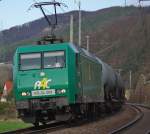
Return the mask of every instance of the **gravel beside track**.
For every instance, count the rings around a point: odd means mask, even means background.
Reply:
[[[132,127],[122,133],[123,134],[150,134],[150,108],[141,106],[138,106],[141,110],[144,115],[143,118]]]
[[[81,125],[82,126],[78,126],[65,129],[59,131],[51,132],[47,133],[50,134],[108,134],[115,128],[119,128],[124,125],[133,120],[138,114],[136,110],[130,106],[124,106],[122,110],[121,111],[114,114],[115,115],[110,115],[109,117],[105,117],[101,119],[98,121],[93,122]]]
[[[46,126],[42,126],[38,128],[34,128],[36,127],[20,130],[19,130],[7,133],[8,134],[112,134],[112,133],[114,130],[114,128],[120,128],[125,125],[134,120],[139,116],[139,112],[133,106],[125,105],[119,112],[112,114],[108,116],[105,115],[102,117],[97,121],[92,122],[84,123],[79,122],[79,124],[70,126],[66,123],[64,122],[58,123],[54,123]],[[149,130],[146,130],[147,134]],[[129,131],[129,134],[131,134],[134,132],[130,133]],[[149,111],[148,109],[147,113]],[[140,108],[143,109],[145,108]],[[142,134],[144,133],[139,133]],[[126,134],[126,132],[124,133]],[[137,132],[136,134],[138,134]]]
[[[131,105],[137,112],[138,113],[136,117],[131,121],[124,125],[119,128],[115,129],[111,132],[109,133],[112,134],[119,134],[128,128],[132,127],[132,126],[142,119],[144,115],[140,108],[134,105]]]

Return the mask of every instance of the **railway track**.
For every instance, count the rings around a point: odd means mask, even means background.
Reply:
[[[135,108],[138,113],[138,114],[135,119],[121,127],[112,131],[112,132],[109,133],[112,134],[130,134],[134,133],[139,134],[150,134],[150,126],[149,128],[147,124],[150,123],[150,121],[147,119],[150,119],[150,107],[147,107],[143,105],[135,104],[127,104],[130,105],[134,108]],[[149,116],[148,114],[149,112]]]
[[[35,127],[31,127],[27,128],[14,131],[7,132],[3,133],[0,133],[1,134],[47,134],[45,133],[50,132],[66,128],[67,127],[66,122],[56,122],[54,123],[48,124],[43,126]]]
[[[55,131],[64,130],[62,129],[77,127],[82,126],[86,124],[90,124],[90,123],[94,122],[94,120],[90,120],[89,118],[89,120],[85,119],[85,120],[78,121],[70,123],[70,124],[67,122],[57,122],[53,123],[43,126],[35,127],[31,127],[23,129],[13,131],[2,133],[0,133],[1,134],[45,134],[50,133]],[[103,114],[102,118],[103,116],[103,118],[109,116],[113,116],[115,113],[111,114]]]
[[[78,126],[79,128],[81,125],[81,128],[89,123],[91,124],[93,122],[86,121],[82,122],[82,121],[80,122],[76,124],[76,123],[72,125],[68,125],[68,123],[64,122],[56,122],[45,126],[41,126],[37,128],[36,127],[26,128],[28,129],[23,129],[15,131],[13,131],[5,133],[6,134],[45,134],[50,133],[56,131],[60,132],[61,134],[61,130],[63,130],[67,128],[70,128],[70,126],[72,130],[74,126]],[[134,109],[132,110],[136,110],[137,114],[138,115],[134,118],[135,119],[125,125],[117,129],[115,129],[108,134],[117,134],[119,133],[124,134],[124,133],[126,134],[130,129],[135,128],[136,130],[136,124],[140,123],[143,118],[144,118],[145,114],[143,110],[145,109],[149,109],[147,107],[146,108],[143,106],[136,105],[130,104],[130,107]],[[150,131],[148,130],[146,130],[145,133],[141,133],[144,134],[149,134]],[[138,134],[138,132],[134,132],[137,134]],[[132,130],[133,132],[132,133],[135,131],[133,130]],[[129,134],[131,134],[130,131]],[[150,110],[147,110],[149,111],[150,111]],[[141,134],[140,132],[139,134]]]
[[[50,124],[44,125],[37,127],[31,127],[23,129],[13,131],[1,133],[0,134],[46,134],[52,132],[61,130],[72,127],[80,126],[84,124],[90,123],[90,120],[81,120],[83,121],[70,122],[70,123],[66,121],[56,122]]]

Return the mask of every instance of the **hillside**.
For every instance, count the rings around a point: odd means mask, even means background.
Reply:
[[[145,16],[141,16],[141,12],[138,8],[130,6],[125,8],[121,7],[116,7],[108,8],[92,12],[87,12],[83,11],[82,14],[83,19],[82,22],[82,43],[85,47],[86,40],[85,36],[90,34],[90,42],[91,52],[93,52],[97,55],[103,60],[111,65],[116,69],[121,68],[122,70],[121,74],[123,75],[126,81],[127,87],[129,82],[128,80],[129,74],[129,70],[132,70],[133,74],[133,87],[135,87],[138,78],[141,73],[146,74],[146,75],[150,73],[150,64],[149,60],[150,54],[149,52],[150,48],[149,39],[150,41],[150,29],[149,31],[150,25],[150,12],[149,7],[144,8]],[[44,19],[43,18],[27,23],[21,26],[14,27],[10,29],[1,32],[0,41],[0,61],[7,61],[12,60],[13,52],[17,46],[27,44],[31,42],[36,40],[47,33],[47,25]],[[72,13],[74,16],[74,24],[75,22],[74,29],[75,32],[74,37],[75,42],[77,45],[78,35],[77,37],[78,31],[78,11],[73,11],[68,13],[58,15],[59,20],[60,24],[56,31],[57,35],[63,37],[67,42],[69,39],[69,18]]]
[[[26,44],[30,42],[34,41],[38,38],[48,33],[48,30],[47,23],[44,18],[40,18],[40,19],[18,26],[2,31],[1,30],[0,37],[0,61],[8,61],[12,59],[12,54],[17,46],[21,44]],[[110,25],[113,21],[117,20],[121,17],[125,17],[129,15],[135,14],[135,13],[137,9],[134,7],[128,7],[128,9],[127,10],[123,8],[119,7],[111,7],[113,8],[104,9],[92,12],[88,12],[82,11],[82,32],[83,36],[89,34],[93,35],[94,33],[94,36],[101,31],[103,31],[103,27],[104,28]],[[78,26],[78,13],[77,11],[73,11],[63,14],[59,14],[58,18],[59,26],[56,31],[56,32],[58,36],[62,36],[67,42],[69,39],[69,27],[70,15],[73,14],[74,16],[74,24],[75,22],[74,29],[74,36],[75,42],[77,42]],[[96,38],[95,42],[98,42]],[[84,39],[83,37],[83,41],[84,43]],[[53,16],[48,16],[51,17]]]
[[[35,37],[39,37],[43,35],[47,30],[47,23],[44,18],[41,18],[32,22],[29,22],[19,26],[13,27],[9,29],[2,31],[0,35],[0,41],[1,45],[2,43],[9,44],[13,42],[17,42],[22,40],[31,39]],[[104,25],[109,22],[109,23],[119,17],[128,15],[133,13],[135,9],[134,7],[131,7],[127,10],[122,9],[124,8],[118,7],[112,7],[114,8],[110,8],[96,11],[92,12],[88,12],[82,11],[83,23],[83,29],[81,29],[85,32],[88,32],[94,29],[96,29],[97,26]],[[58,31],[65,31],[67,27],[68,29],[70,19],[70,15],[72,14],[74,15],[75,27],[76,27],[78,19],[78,13],[77,11],[73,11],[63,14],[59,14],[58,16],[58,20],[59,26],[57,30]],[[53,19],[53,15],[52,15],[48,17]],[[89,27],[90,26],[92,27]]]

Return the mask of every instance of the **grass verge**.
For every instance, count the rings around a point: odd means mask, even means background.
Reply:
[[[32,126],[31,124],[27,124],[19,120],[9,120],[5,121],[0,121],[0,133],[5,132],[16,130],[26,128]]]

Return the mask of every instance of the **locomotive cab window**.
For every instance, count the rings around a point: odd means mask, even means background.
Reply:
[[[56,51],[54,52],[44,52],[44,68],[61,68],[65,67],[65,55],[64,51]]]
[[[41,54],[39,53],[31,53],[29,54],[20,54],[20,70],[27,70],[36,69],[40,69],[41,67]]]

